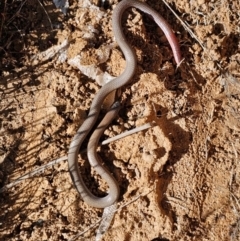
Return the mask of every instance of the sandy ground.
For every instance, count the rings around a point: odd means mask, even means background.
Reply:
[[[107,166],[119,183],[121,192],[118,211],[103,241],[121,241],[228,240],[240,240],[240,108],[240,35],[239,1],[221,0],[200,0],[196,1],[178,0],[168,2],[183,22],[177,19],[162,1],[147,0],[148,4],[161,13],[171,25],[180,43],[184,63],[177,69],[168,42],[152,19],[134,9],[127,11],[123,19],[124,32],[137,53],[138,69],[131,84],[123,88],[122,107],[117,117],[103,135],[103,140],[146,123],[155,121],[154,127],[99,148],[99,153]],[[24,174],[51,161],[66,155],[71,139],[87,115],[91,102],[100,87],[95,80],[103,72],[116,77],[124,70],[125,61],[121,51],[114,41],[111,24],[112,9],[119,0],[105,1],[105,8],[99,8],[96,0],[85,6],[87,1],[69,1],[71,7],[65,17],[50,1],[30,0],[22,1],[6,0],[1,2],[0,71],[0,185],[4,186]],[[103,210],[90,207],[83,202],[73,186],[68,171],[67,162],[63,161],[7,190],[0,194],[1,209],[0,216],[0,240],[70,240],[80,232],[84,231],[101,218]],[[104,195],[108,187],[90,167],[84,154],[79,161],[84,178],[90,189],[97,195]],[[91,228],[76,240],[95,240],[96,228]],[[71,61],[78,55],[77,62],[83,68],[93,68],[97,73],[80,71]],[[189,28],[184,28],[183,21]]]

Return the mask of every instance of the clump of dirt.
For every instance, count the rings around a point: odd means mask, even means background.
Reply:
[[[156,124],[151,128],[99,148],[99,153],[105,164],[119,183],[121,193],[119,203],[120,209],[115,215],[112,225],[102,240],[144,240],[240,240],[240,210],[239,206],[240,192],[240,166],[238,160],[240,153],[239,91],[240,83],[239,68],[240,58],[239,15],[240,5],[238,1],[167,1],[181,19],[177,19],[164,2],[144,1],[158,11],[171,25],[181,45],[183,62],[177,69],[170,47],[163,34],[150,17],[133,8],[125,12],[123,19],[123,29],[137,56],[138,67],[131,84],[123,88],[122,107],[118,116],[103,134],[103,140],[148,122]],[[124,56],[115,42],[111,27],[112,10],[119,1],[105,1],[104,6],[96,1],[69,1],[70,7],[65,17],[50,1],[25,1],[5,0],[0,3],[1,18],[0,29],[0,185],[5,185],[27,173],[67,154],[70,141],[86,117],[92,101],[100,87],[92,76],[106,73],[110,76],[118,76],[125,68]],[[61,161],[34,177],[25,180],[0,194],[2,211],[0,215],[0,240],[70,240],[99,220],[103,210],[93,208],[84,203],[72,184],[66,161]],[[87,161],[86,155],[82,153],[79,164],[85,181],[94,194],[104,196],[108,189],[107,185],[91,168]],[[79,236],[78,240],[95,240],[95,227]]]

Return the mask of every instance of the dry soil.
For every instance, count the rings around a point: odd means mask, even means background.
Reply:
[[[149,122],[155,122],[154,127],[99,148],[99,153],[105,164],[117,180],[120,187],[119,209],[102,241],[141,241],[240,240],[240,103],[240,3],[236,0],[205,0],[189,1],[185,0],[167,1],[180,19],[173,14],[163,1],[147,0],[148,4],[159,12],[171,25],[179,41],[184,60],[180,67],[176,67],[170,47],[162,32],[150,17],[133,8],[124,14],[123,21],[124,32],[137,54],[138,67],[131,84],[124,87],[121,99],[122,107],[117,117],[103,135],[103,140]],[[91,103],[100,86],[95,80],[105,72],[112,76],[118,76],[125,68],[124,56],[114,40],[111,23],[112,11],[119,0],[105,1],[103,8],[97,1],[69,0],[70,7],[65,17],[49,0],[2,0],[0,4],[1,19],[0,28],[0,185],[4,186],[27,173],[67,154],[70,141],[87,115]],[[63,161],[5,191],[0,194],[0,240],[48,240],[52,241],[70,240],[80,232],[86,230],[101,218],[103,210],[90,207],[84,203],[72,184],[68,171],[67,161]],[[78,159],[84,179],[93,193],[103,197],[109,188],[90,167],[84,154]],[[76,240],[95,240],[96,228],[91,228]]]

